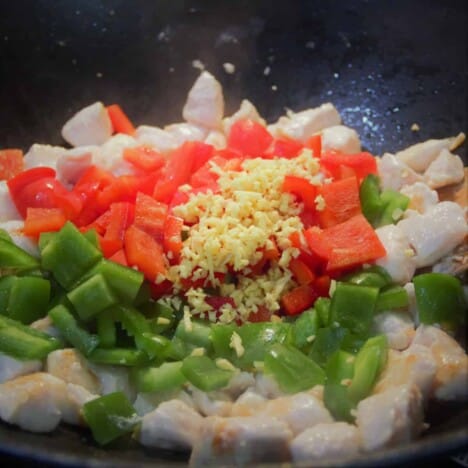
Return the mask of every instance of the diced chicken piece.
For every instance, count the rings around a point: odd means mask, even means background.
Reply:
[[[384,334],[387,336],[389,347],[396,350],[403,350],[409,347],[412,341],[415,331],[414,324],[408,312],[387,311],[379,314],[374,317],[374,331],[378,334]]]
[[[98,378],[100,385],[100,394],[105,395],[117,391],[121,391],[128,397],[130,401],[134,400],[136,395],[134,389],[129,380],[129,374],[127,369],[119,366],[101,365],[93,364],[89,363],[89,368]]]
[[[329,412],[324,406],[322,402],[311,395],[307,393],[303,392],[282,397],[267,401],[264,408],[260,411],[260,415],[273,417],[285,422],[290,428],[295,436],[306,429],[320,423],[331,423],[333,420]]]
[[[275,418],[256,416],[252,417],[232,417],[228,418],[210,417],[205,419],[202,427],[202,431],[193,448],[189,464],[193,467],[218,466],[228,465],[233,466],[243,466],[259,462],[265,463],[273,462],[278,463],[290,459],[289,443],[292,438],[292,433],[286,424]]]
[[[66,154],[67,149],[63,147],[40,144],[33,144],[28,151],[24,156],[24,166],[25,170],[30,169],[36,167],[49,167],[55,170],[56,169],[57,161],[62,155]]]
[[[183,109],[183,118],[188,122],[208,128],[216,129],[220,129],[224,112],[224,99],[221,85],[208,71],[203,71],[195,82],[188,94],[187,100]]]
[[[69,409],[69,402],[65,382],[51,375],[44,373],[34,373],[14,379],[0,385],[0,418],[4,421],[17,425],[21,428],[33,432],[49,432],[56,428],[62,417],[62,411]]]
[[[143,417],[138,439],[143,445],[153,447],[178,450],[190,450],[198,439],[202,431],[203,417],[190,407],[181,401],[177,400],[170,400],[159,405],[157,409],[147,414]]]
[[[405,149],[396,153],[396,157],[405,164],[412,168],[415,171],[420,173],[424,172],[437,157],[443,149],[449,149],[454,138],[446,138],[444,139],[433,139],[413,145]]]
[[[435,272],[450,274],[459,277],[462,281],[467,273],[468,269],[468,242],[464,242],[458,246],[455,250],[451,252],[446,256],[440,259],[440,261],[432,266],[432,271]],[[467,299],[468,301],[468,294]]]
[[[20,376],[25,375],[39,371],[42,367],[42,362],[38,360],[31,360],[25,361],[17,359],[2,353],[0,353],[0,384]]]
[[[56,166],[57,170],[57,179],[67,186],[71,186],[75,184],[88,167],[92,165],[93,159],[93,153],[97,151],[98,147],[94,146],[89,146],[87,147],[79,147],[71,149],[65,154],[63,154],[58,158]]]
[[[255,378],[253,374],[249,372],[236,372],[229,382],[227,386],[222,389],[223,393],[234,399],[238,398],[243,392],[250,388],[255,386]]]
[[[255,391],[262,396],[268,399],[276,398],[285,394],[280,388],[278,384],[275,379],[269,376],[262,373],[257,373],[256,378]]]
[[[387,270],[391,276],[393,281],[400,284],[410,281],[413,276],[416,269],[415,253],[411,246],[408,238],[403,229],[396,225],[390,224],[376,229],[376,233],[386,251],[386,255],[375,262]]]
[[[101,146],[98,151],[94,152],[93,157],[93,163],[117,176],[123,175],[134,174],[134,169],[132,165],[123,159],[123,152],[125,148],[137,146],[136,140],[131,136],[124,134],[117,134],[112,137]]]
[[[231,410],[231,416],[251,416],[260,412],[264,407],[267,399],[255,392],[251,389],[247,389],[233,404]]]
[[[179,144],[175,136],[172,134],[158,127],[146,126],[138,126],[134,136],[139,145],[144,145],[152,147],[164,154],[177,148]]]
[[[423,182],[423,176],[417,173],[394,155],[386,152],[383,156],[377,159],[378,171],[380,176],[382,189],[389,189],[398,191],[406,185],[411,185],[417,182]]]
[[[62,137],[73,146],[100,145],[106,142],[112,136],[112,125],[105,106],[101,102],[97,102],[82,109],[69,119],[62,128]]]
[[[0,229],[4,230],[9,234],[12,239],[13,243],[33,256],[38,257],[39,255],[39,250],[36,242],[35,242],[30,238],[24,235],[22,232],[24,225],[24,220],[12,220],[10,221],[0,222]]]
[[[1,180],[0,183],[0,223],[6,222],[10,221],[21,220],[21,216],[17,210],[16,207],[11,198],[8,187],[5,180]]]
[[[188,141],[203,141],[206,137],[208,135],[208,131],[204,128],[190,123],[183,122],[169,125],[164,128],[169,134],[173,135],[179,146]]]
[[[47,357],[46,368],[47,372],[59,378],[68,383],[79,385],[86,389],[90,392],[96,394],[100,393],[100,384],[97,378],[89,369],[84,357],[75,349],[68,348],[70,349],[61,349],[51,352]]]
[[[405,186],[400,190],[401,193],[407,196],[410,200],[408,208],[409,209],[416,211],[420,213],[424,213],[431,207],[438,203],[439,199],[438,195],[436,191],[431,189],[429,186],[422,182],[417,182],[413,184]]]
[[[84,425],[85,423],[81,411],[84,404],[99,397],[99,395],[91,393],[84,387],[69,382],[66,386],[68,399],[68,405],[62,408],[62,419],[67,423],[75,425]]]
[[[279,119],[278,122],[271,127],[275,136],[286,136],[305,143],[312,135],[326,128],[339,125],[341,121],[340,115],[334,106],[330,103],[326,103],[316,108],[306,110],[296,113],[290,113],[288,117],[284,116]]]
[[[138,393],[133,405],[138,415],[143,416],[155,410],[159,405],[165,401],[173,400],[177,400],[181,401],[196,411],[196,408],[192,398],[186,391],[174,390],[169,391],[160,391],[153,393]]]
[[[197,410],[204,416],[226,416],[231,413],[232,401],[220,392],[213,392],[213,394],[209,394],[194,387],[190,387],[191,396]]]
[[[429,350],[422,345],[412,344],[409,348],[402,352],[391,350],[389,351],[387,364],[373,390],[374,394],[385,392],[389,389],[410,383],[414,383],[420,390],[424,401],[428,400],[432,391],[432,388],[437,366],[434,358]]]
[[[408,384],[396,387],[381,393],[370,396],[359,402],[356,411],[356,422],[361,435],[362,446],[365,451],[372,451],[413,440],[423,429],[423,408],[421,392],[415,384]]]
[[[468,400],[468,357],[462,347],[458,344],[456,340],[437,327],[431,326],[420,325],[416,331],[412,346],[419,345],[427,347],[432,353],[437,365],[437,368],[434,383],[434,397],[440,400],[459,400],[464,401]]]
[[[240,120],[248,119],[261,124],[265,126],[265,121],[261,117],[256,108],[250,101],[244,99],[241,103],[240,107],[232,116],[228,117],[223,120],[223,130],[225,135],[228,136],[231,128],[234,123]]]
[[[225,136],[221,131],[213,130],[208,133],[208,134],[205,139],[204,142],[211,145],[216,149],[222,149],[226,147],[227,143],[226,137]]]
[[[341,125],[338,125],[326,128],[322,132],[322,150],[336,150],[348,154],[354,154],[361,151],[361,145],[358,134],[354,129]]]
[[[332,422],[328,423],[320,423],[304,431],[295,437],[291,443],[291,451],[293,462],[306,462],[310,463],[316,460],[321,462],[329,460],[351,457],[359,453],[360,445],[360,439],[359,432],[356,426],[342,422]]]
[[[436,189],[449,185],[461,182],[464,178],[464,166],[463,162],[459,156],[452,154],[448,149],[443,149],[434,161],[433,160],[424,173],[424,178],[429,187]]]
[[[61,334],[58,329],[54,326],[52,321],[49,316],[47,316],[43,318],[36,321],[31,324],[30,325],[31,328],[38,330],[51,336],[57,338],[62,338]]]
[[[414,258],[417,268],[430,265],[454,249],[457,245],[461,243],[468,231],[468,227],[466,222],[463,208],[455,202],[445,201],[439,203],[431,208],[425,214],[415,214],[398,222],[397,226],[403,230],[416,254]]]

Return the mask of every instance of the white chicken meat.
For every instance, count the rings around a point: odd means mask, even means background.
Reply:
[[[380,177],[381,187],[384,190],[393,190],[398,191],[406,185],[411,185],[417,182],[423,182],[423,176],[417,173],[402,161],[398,159],[394,154],[386,153],[377,159],[378,172]]]
[[[415,263],[418,268],[428,266],[434,263],[439,259],[453,250],[456,246],[462,242],[468,231],[468,227],[465,218],[464,209],[455,202],[443,201],[432,207],[425,214],[418,214],[414,213],[410,214],[408,218],[403,219],[397,223],[397,227],[403,230],[416,254],[414,258]]]
[[[13,379],[20,376],[25,375],[36,372],[42,369],[42,362],[39,360],[27,360],[27,361],[16,359],[8,355],[4,354],[0,352],[0,384]]]
[[[203,141],[208,134],[208,130],[198,125],[193,124],[185,122],[177,123],[166,126],[164,130],[174,137],[177,142],[178,146],[182,144],[187,141]]]
[[[106,107],[100,102],[96,102],[80,110],[65,123],[62,129],[62,135],[65,140],[73,146],[100,145],[104,143],[111,137],[113,129]]]
[[[338,125],[330,127],[324,129],[321,134],[322,138],[322,150],[333,150],[342,152],[346,154],[354,154],[361,151],[361,144],[357,133],[354,129],[341,125]]]
[[[177,400],[171,400],[160,404],[154,411],[145,415],[142,419],[141,427],[138,436],[138,440],[145,446],[169,449],[183,450],[187,451],[191,449],[200,436],[202,429],[203,417],[192,408],[181,401]]]
[[[94,152],[93,153],[93,163],[117,176],[132,174],[134,174],[134,168],[130,163],[123,159],[123,152],[125,148],[137,146],[136,140],[131,136],[124,134],[118,134],[111,137]]]
[[[57,160],[56,166],[57,174],[57,179],[65,185],[65,186],[72,187],[89,167],[93,161],[93,153],[96,152],[98,147],[94,146],[88,146],[86,147],[80,147],[74,148],[61,155]]]
[[[2,180],[0,183],[0,223],[6,222],[10,221],[21,220],[21,216],[16,208],[11,197],[6,181]]]
[[[158,127],[148,126],[145,125],[137,127],[134,137],[138,145],[148,146],[153,148],[163,154],[165,154],[175,149],[179,146],[177,139],[174,135]]]
[[[409,347],[415,334],[415,326],[408,312],[392,311],[387,311],[378,314],[374,317],[373,324],[373,331],[377,334],[383,334],[387,337],[389,348],[396,350],[403,350]]]
[[[195,82],[188,94],[187,100],[183,109],[183,117],[187,122],[204,127],[208,129],[220,129],[224,112],[224,99],[221,85],[209,72],[203,71]]]
[[[360,437],[359,432],[356,426],[342,422],[331,422],[327,423],[320,423],[312,427],[307,429],[295,437],[291,443],[291,448],[292,460],[295,462],[306,462],[310,463],[314,461],[340,459],[353,456],[358,454],[360,449]]]
[[[405,186],[399,191],[410,199],[408,209],[416,211],[421,214],[424,213],[433,206],[437,204],[439,200],[438,193],[423,182],[417,182],[413,184]]]
[[[28,253],[35,257],[39,257],[39,250],[36,242],[29,237],[25,236],[22,231],[24,227],[24,220],[12,220],[10,221],[0,222],[0,229],[6,231],[10,236],[14,244],[24,250]]]
[[[443,149],[437,157],[429,166],[424,173],[424,179],[428,186],[433,189],[437,189],[448,185],[460,183],[464,178],[464,165],[462,160],[459,156],[452,154],[448,149]]]
[[[24,166],[25,170],[30,169],[36,167],[49,167],[55,170],[56,168],[58,159],[63,155],[67,153],[67,149],[63,147],[40,144],[33,144],[23,158],[24,162]]]
[[[265,125],[265,121],[261,117],[256,108],[250,101],[244,99],[241,103],[240,108],[231,116],[223,119],[223,130],[225,135],[228,136],[230,132],[232,125],[239,120],[243,120],[247,119],[256,122],[260,123],[261,125]]]

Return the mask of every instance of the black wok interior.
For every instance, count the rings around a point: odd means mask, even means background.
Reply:
[[[273,121],[288,109],[300,110],[329,101],[336,105],[345,123],[358,131],[366,149],[376,154],[391,152],[425,139],[447,137],[467,130],[467,37],[468,3],[464,0],[424,0],[236,1],[54,0],[0,1],[0,148],[19,147],[26,150],[33,142],[63,144],[60,134],[61,125],[77,110],[100,99],[107,104],[120,103],[135,124],[162,125],[182,120],[181,111],[187,92],[200,71],[192,65],[198,59],[220,80],[224,88],[227,114],[236,110],[242,98],[249,98],[267,120]],[[168,465],[186,462],[185,458],[171,453],[144,451],[130,444],[103,450],[93,444],[86,433],[65,427],[50,435],[28,434],[6,425],[0,425],[0,451],[18,459],[86,466]],[[437,460],[439,456],[466,448],[468,440],[468,414],[466,406],[446,406],[433,410],[429,419],[433,424],[426,437],[416,443],[356,461],[361,466],[417,465]],[[234,64],[235,72],[229,75],[222,66],[228,62]],[[466,145],[457,151],[467,164]],[[410,130],[413,123],[419,124],[420,131]]]

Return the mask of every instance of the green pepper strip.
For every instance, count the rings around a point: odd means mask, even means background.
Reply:
[[[99,340],[98,336],[91,334],[79,325],[70,311],[63,305],[58,305],[50,310],[48,314],[54,324],[66,340],[73,346],[86,356],[96,349],[99,344]]]
[[[219,368],[213,360],[205,356],[188,356],[183,361],[181,369],[184,376],[196,387],[204,391],[212,391],[224,387],[228,384],[234,373],[233,371]]]
[[[375,311],[378,312],[393,310],[408,306],[409,300],[408,293],[403,287],[399,286],[392,286],[380,292],[375,306]]]
[[[142,366],[148,363],[148,358],[144,352],[136,349],[126,348],[119,348],[107,349],[97,348],[89,354],[88,357],[91,362],[102,364],[126,366],[132,367],[135,366]]]
[[[379,178],[373,174],[369,174],[361,183],[359,192],[362,212],[371,225],[376,227],[380,219],[382,208],[383,210],[383,204],[380,195]]]
[[[132,372],[132,380],[136,387],[138,392],[143,392],[148,393],[165,391],[178,389],[186,382],[186,378],[182,371],[182,362],[178,361],[179,362],[167,362],[158,367],[152,367],[136,369]]]
[[[125,395],[121,392],[114,392],[90,401],[84,404],[82,411],[83,416],[86,422],[91,429],[95,440],[101,445],[105,445],[127,433],[131,433],[140,420],[134,408]]]
[[[0,269],[11,271],[17,273],[22,271],[34,269],[39,267],[39,260],[26,252],[9,240],[2,237],[0,240]]]
[[[410,199],[406,196],[398,192],[390,190],[384,190],[381,195],[381,199],[384,206],[380,218],[379,225],[382,226],[396,223],[402,216],[404,212],[408,207]]]

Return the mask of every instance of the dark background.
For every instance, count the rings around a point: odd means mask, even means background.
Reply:
[[[346,124],[358,129],[365,147],[376,154],[396,150],[431,137],[440,138],[467,131],[467,44],[468,2],[464,0],[418,0],[244,1],[42,0],[0,1],[0,147],[20,147],[26,150],[34,142],[61,144],[60,127],[77,110],[97,100],[109,104],[119,102],[136,124],[162,125],[182,120],[181,111],[187,92],[199,73],[191,64],[198,59],[223,83],[228,114],[236,110],[242,98],[249,98],[270,122],[290,108],[296,111],[330,101],[336,105]],[[107,451],[96,448],[84,434],[64,427],[49,436],[27,434],[0,423],[0,451],[40,462],[50,460],[78,465],[96,466],[104,464],[128,466],[182,460],[167,454],[150,455],[134,447],[119,446]],[[418,466],[454,465],[448,458],[440,459],[441,454],[459,449],[468,442],[466,408],[447,407],[434,417],[432,434],[417,444],[378,455],[366,466],[387,466],[391,464]],[[225,62],[233,63],[237,70],[231,76],[222,69]],[[12,458],[0,458],[1,466],[13,464]],[[411,132],[412,123],[419,123],[420,132]],[[457,152],[466,158],[466,145]],[[267,66],[272,70],[268,76],[263,73]]]

